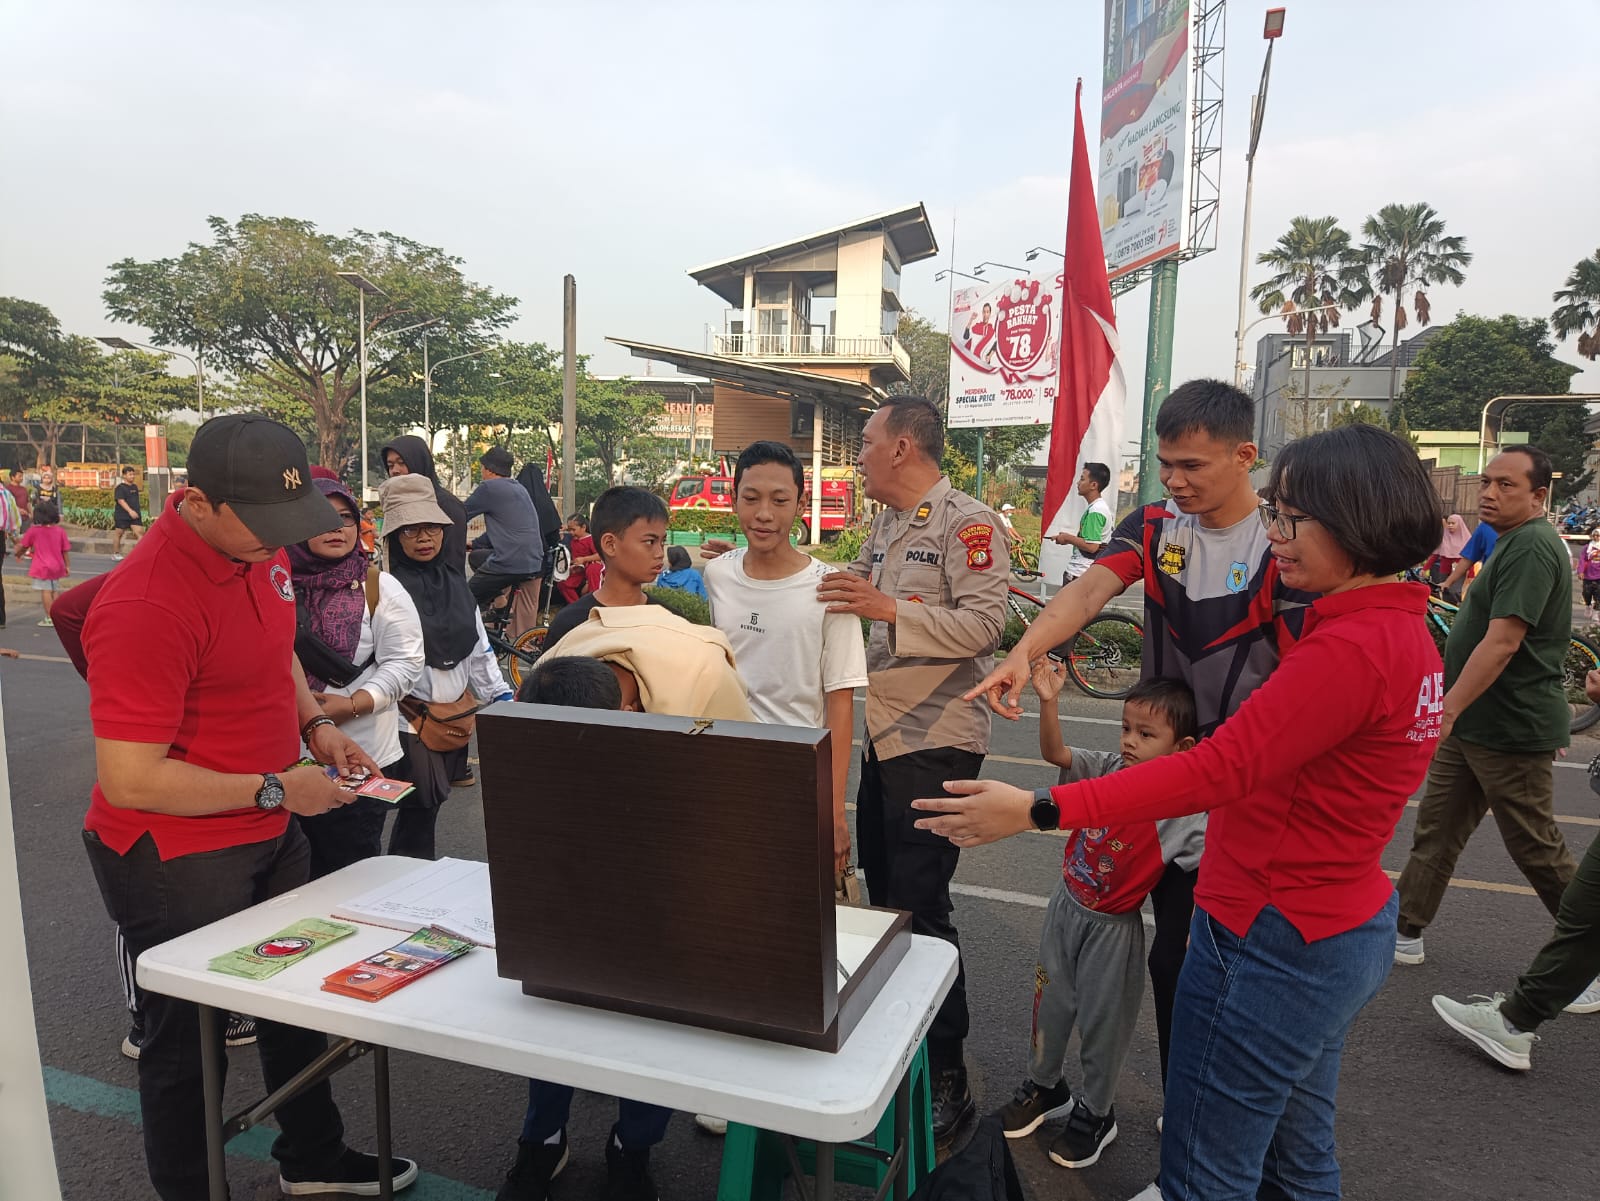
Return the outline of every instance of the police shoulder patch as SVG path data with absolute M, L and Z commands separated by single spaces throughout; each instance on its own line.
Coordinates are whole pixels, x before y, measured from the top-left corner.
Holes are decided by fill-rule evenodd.
M 967 566 L 972 570 L 987 570 L 992 566 L 994 561 L 991 549 L 993 534 L 993 526 L 985 523 L 972 523 L 957 531 L 957 538 L 967 547 Z

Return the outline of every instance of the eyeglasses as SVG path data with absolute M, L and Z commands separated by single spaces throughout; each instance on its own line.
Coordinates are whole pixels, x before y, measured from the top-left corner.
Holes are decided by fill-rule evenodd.
M 359 524 L 359 518 L 349 513 L 340 513 L 341 526 L 347 528 L 354 527 Z
M 401 527 L 397 532 L 402 539 L 414 540 L 426 534 L 437 534 L 442 533 L 444 526 L 437 524 L 416 524 Z
M 1270 531 L 1275 530 L 1281 538 L 1287 541 L 1296 539 L 1298 525 L 1302 522 L 1319 520 L 1316 517 L 1304 514 L 1296 515 L 1284 513 L 1270 504 L 1263 502 L 1257 510 L 1264 527 Z

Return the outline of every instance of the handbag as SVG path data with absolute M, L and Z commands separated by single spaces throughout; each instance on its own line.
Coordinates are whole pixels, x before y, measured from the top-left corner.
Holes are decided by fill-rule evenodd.
M 411 696 L 399 701 L 399 710 L 414 726 L 417 736 L 428 750 L 444 753 L 467 747 L 475 727 L 475 714 L 486 706 L 476 700 L 469 689 L 453 702 L 425 702 Z

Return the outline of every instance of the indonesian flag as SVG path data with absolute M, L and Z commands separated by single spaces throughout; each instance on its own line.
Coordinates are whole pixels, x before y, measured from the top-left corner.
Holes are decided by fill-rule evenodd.
M 1111 472 L 1110 484 L 1103 495 L 1115 519 L 1126 385 L 1119 357 L 1120 344 L 1117 335 L 1081 107 L 1082 80 L 1078 81 L 1075 105 L 1075 127 L 1062 288 L 1060 368 L 1051 432 L 1042 526 L 1044 536 L 1041 570 L 1059 580 L 1074 548 L 1049 541 L 1056 532 L 1076 533 L 1088 503 L 1077 493 L 1076 484 L 1086 462 L 1105 463 Z

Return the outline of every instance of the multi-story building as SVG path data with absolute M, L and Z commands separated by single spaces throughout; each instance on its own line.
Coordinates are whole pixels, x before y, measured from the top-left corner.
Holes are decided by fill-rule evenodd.
M 638 357 L 666 363 L 712 381 L 712 452 L 731 456 L 758 439 L 786 442 L 815 469 L 853 465 L 865 420 L 893 385 L 909 380 L 910 357 L 895 335 L 903 308 L 900 296 L 902 268 L 935 256 L 939 250 L 924 207 L 920 204 L 873 216 L 690 270 L 689 276 L 727 304 L 719 325 L 709 330 L 705 350 L 693 351 L 611 337 Z M 820 489 L 813 489 L 813 505 L 820 505 Z
M 1341 404 L 1373 405 L 1388 419 L 1391 350 L 1362 357 L 1350 329 L 1337 329 L 1315 336 L 1310 347 L 1310 392 L 1306 391 L 1308 347 L 1304 335 L 1291 335 L 1281 330 L 1269 333 L 1258 339 L 1252 393 L 1256 403 L 1257 443 L 1267 460 L 1287 442 L 1325 424 L 1329 415 Z M 1420 351 L 1442 326 L 1428 326 L 1398 345 L 1397 389 L 1402 387 Z

